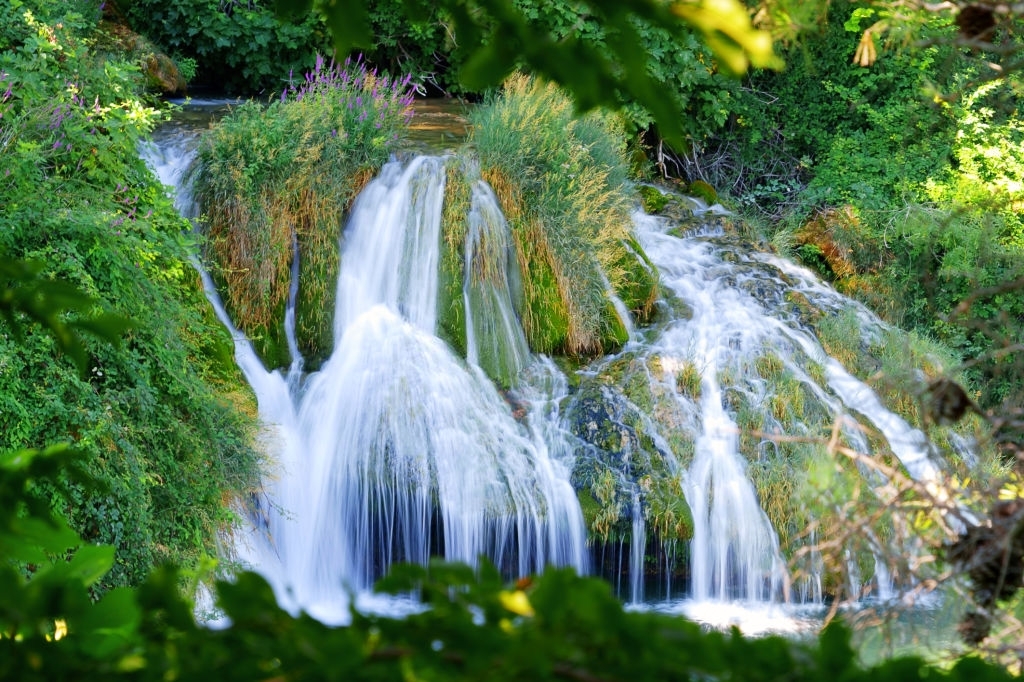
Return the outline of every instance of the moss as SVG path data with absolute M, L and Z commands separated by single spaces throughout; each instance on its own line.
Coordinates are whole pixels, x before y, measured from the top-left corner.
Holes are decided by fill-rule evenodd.
M 805 295 L 800 292 L 793 289 L 789 289 L 784 293 L 784 298 L 790 309 L 803 324 L 812 326 L 822 319 L 822 312 L 809 301 Z
M 755 366 L 758 373 L 763 379 L 770 381 L 779 378 L 785 369 L 785 365 L 782 359 L 774 351 L 768 351 L 758 356 L 755 360 Z
M 590 488 L 591 498 L 595 504 L 590 505 L 592 512 L 592 519 L 589 525 L 591 532 L 599 539 L 606 542 L 615 534 L 625 534 L 623 510 L 624 506 L 624 501 L 619 491 L 619 484 L 615 475 L 610 469 L 606 469 L 594 482 Z M 583 493 L 581 497 L 586 497 L 588 493 Z
M 621 249 L 615 259 L 613 267 L 624 272 L 615 291 L 626 307 L 636 318 L 639 323 L 650 322 L 659 293 L 658 273 L 656 268 L 635 238 L 630 236 L 621 241 Z
M 693 522 L 692 513 L 685 499 L 678 477 L 661 476 L 656 478 L 648 476 L 640 480 L 640 486 L 645 492 L 645 504 L 644 511 L 649 530 L 654 533 L 663 541 L 679 540 L 683 541 L 693 539 Z
M 802 383 L 788 373 L 773 384 L 774 391 L 769 398 L 770 409 L 774 417 L 783 424 L 791 424 L 804 420 L 805 404 L 805 395 Z
M 606 306 L 606 310 L 602 320 L 600 339 L 601 346 L 604 352 L 613 352 L 626 344 L 629 339 L 629 331 L 625 322 L 620 317 L 612 301 L 608 300 Z
M 671 197 L 652 185 L 640 185 L 637 188 L 644 211 L 650 214 L 657 214 L 671 201 Z
M 827 378 L 824 365 L 814 361 L 809 361 L 804 368 L 810 378 L 819 386 L 823 387 L 827 386 Z
M 816 327 L 818 339 L 827 353 L 842 364 L 848 370 L 855 374 L 864 375 L 859 370 L 862 352 L 860 323 L 854 310 L 848 307 L 841 312 L 821 318 Z
M 689 185 L 688 192 L 690 195 L 701 199 L 710 206 L 718 202 L 718 196 L 716 190 L 707 182 L 700 180 L 696 180 Z
M 569 340 L 572 321 L 569 309 L 561 295 L 559 284 L 551 254 L 545 240 L 538 241 L 541 232 L 535 224 L 526 229 L 514 231 L 522 271 L 524 275 L 523 306 L 520 313 L 526 335 L 532 349 L 540 353 L 572 353 Z
M 676 372 L 676 389 L 683 395 L 695 402 L 700 401 L 702 390 L 702 377 L 699 369 L 692 361 L 685 361 Z
M 446 178 L 441 227 L 442 236 L 439 273 L 438 334 L 464 358 L 467 351 L 465 308 L 463 283 L 464 279 L 464 245 L 468 229 L 468 216 L 471 203 L 470 187 L 461 165 L 456 159 L 446 166 Z
M 317 370 L 333 349 L 333 325 L 340 260 L 339 240 L 344 216 L 358 194 L 379 171 L 379 165 L 362 167 L 344 180 L 331 177 L 318 178 L 303 179 L 297 209 L 293 211 L 299 255 L 299 283 L 296 310 L 296 342 L 309 370 Z
M 289 366 L 290 354 L 284 332 L 283 325 L 276 325 L 270 328 L 259 326 L 253 328 L 247 333 L 251 334 L 250 340 L 254 349 L 266 367 L 272 368 Z M 282 305 L 281 311 L 282 317 L 284 313 Z

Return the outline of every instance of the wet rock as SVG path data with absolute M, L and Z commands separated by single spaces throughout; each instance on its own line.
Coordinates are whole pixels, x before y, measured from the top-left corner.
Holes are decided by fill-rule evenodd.
M 187 84 L 175 62 L 167 55 L 160 53 L 152 53 L 143 58 L 142 70 L 150 87 L 166 95 L 180 94 L 185 92 Z

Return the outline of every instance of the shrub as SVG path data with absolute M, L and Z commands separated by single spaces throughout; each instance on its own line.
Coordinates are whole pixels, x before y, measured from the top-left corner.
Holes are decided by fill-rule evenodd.
M 135 30 L 151 39 L 167 53 L 196 60 L 196 85 L 206 85 L 230 92 L 250 93 L 264 91 L 277 91 L 282 87 L 283 75 L 291 70 L 299 72 L 312 67 L 318 50 L 325 50 L 330 42 L 316 13 L 308 12 L 300 22 L 292 23 L 279 20 L 268 2 L 261 0 L 181 0 L 170 3 L 159 0 L 135 0 L 122 4 L 127 19 Z
M 137 145 L 160 116 L 139 100 L 139 69 L 114 55 L 97 56 L 87 49 L 99 13 L 95 3 L 15 2 L 2 36 L 11 48 L 0 51 L 0 224 L 0 258 L 34 262 L 39 279 L 66 281 L 95 301 L 89 305 L 133 320 L 119 349 L 86 340 L 74 366 L 53 355 L 68 352 L 37 324 L 27 324 L 22 335 L 12 334 L 10 319 L 0 324 L 0 450 L 39 447 L 58 440 L 70 440 L 102 488 L 38 486 L 34 493 L 61 512 L 85 538 L 117 548 L 112 571 L 97 584 L 96 590 L 140 582 L 156 561 L 170 559 L 189 566 L 214 547 L 216 534 L 229 516 L 223 500 L 256 484 L 259 456 L 251 444 L 255 406 L 233 361 L 230 338 L 212 314 L 189 258 L 188 224 L 178 216 L 164 190 L 138 157 Z M 88 325 L 87 309 L 61 317 Z M 0 283 L 6 297 L 12 284 L 5 275 Z

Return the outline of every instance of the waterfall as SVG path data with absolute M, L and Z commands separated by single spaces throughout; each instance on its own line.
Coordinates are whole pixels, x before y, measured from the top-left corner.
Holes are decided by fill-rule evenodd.
M 684 493 L 693 515 L 693 537 L 691 544 L 692 597 L 698 601 L 739 599 L 749 601 L 762 601 L 782 597 L 787 581 L 776 533 L 759 503 L 738 446 L 739 427 L 723 407 L 724 399 L 718 377 L 720 372 L 733 365 L 738 358 L 759 349 L 772 326 L 766 323 L 767 317 L 738 287 L 726 286 L 728 280 L 711 278 L 719 260 L 708 243 L 700 240 L 686 240 L 664 234 L 661 223 L 639 214 L 636 218 L 639 241 L 661 273 L 661 283 L 690 306 L 692 319 L 673 322 L 650 346 L 664 364 L 668 358 L 700 367 L 700 416 L 693 461 L 684 476 Z
M 267 576 L 283 604 L 334 623 L 346 619 L 350 594 L 362 594 L 396 561 L 426 562 L 432 555 L 473 564 L 483 555 L 510 578 L 565 564 L 585 574 L 612 547 L 617 584 L 634 604 L 643 600 L 646 573 L 660 571 L 666 596 L 673 596 L 673 564 L 685 561 L 685 586 L 694 602 L 783 602 L 794 596 L 821 599 L 820 557 L 812 556 L 809 574 L 792 591 L 779 540 L 749 469 L 773 446 L 768 440 L 743 444 L 742 410 L 756 411 L 765 432 L 808 429 L 802 417 L 785 421 L 768 407 L 779 389 L 750 369 L 758 354 L 771 353 L 828 420 L 850 413 L 878 428 L 914 479 L 933 481 L 939 474 L 923 434 L 885 408 L 871 389 L 826 354 L 810 329 L 779 313 L 777 288 L 800 290 L 818 309 L 834 312 L 852 304 L 799 268 L 767 254 L 726 253 L 711 227 L 685 236 L 671 234 L 665 221 L 636 213 L 635 236 L 659 274 L 667 306 L 685 307 L 656 326 L 635 330 L 622 303 L 609 291 L 609 300 L 628 327 L 629 341 L 621 353 L 595 359 L 570 379 L 551 359 L 531 354 L 515 309 L 521 277 L 508 225 L 491 188 L 474 174 L 462 254 L 466 352 L 463 358 L 437 336 L 442 209 L 449 157 L 418 156 L 387 164 L 358 196 L 342 232 L 332 354 L 316 373 L 305 374 L 293 334 L 300 254 L 294 253 L 286 325 L 292 363 L 286 374 L 264 368 L 248 340 L 233 326 L 205 272 L 206 295 L 235 341 L 235 357 L 258 400 L 263 446 L 273 459 L 261 492 L 245 509 L 250 524 L 235 533 L 233 556 Z M 605 545 L 588 547 L 577 464 L 586 456 L 603 457 L 619 469 L 624 523 Z M 163 182 L 177 189 L 176 205 L 183 215 L 194 216 L 186 175 L 198 133 L 171 132 L 141 152 Z M 622 442 L 622 451 L 608 455 L 571 413 L 594 382 L 618 428 L 608 440 Z M 692 531 L 686 540 L 665 536 L 665 508 L 654 509 L 650 496 L 654 466 L 691 515 Z M 650 395 L 647 403 L 626 395 L 627 378 L 609 379 L 607 371 L 625 365 L 635 372 Z M 873 581 L 881 594 L 894 588 L 880 561 Z M 868 452 L 864 434 L 850 426 L 846 441 Z M 850 557 L 852 589 L 861 592 L 855 557 Z M 692 385 L 681 385 L 685 367 L 697 373 Z M 812 378 L 812 364 L 822 367 L 822 377 Z M 865 328 L 877 324 L 864 309 Z

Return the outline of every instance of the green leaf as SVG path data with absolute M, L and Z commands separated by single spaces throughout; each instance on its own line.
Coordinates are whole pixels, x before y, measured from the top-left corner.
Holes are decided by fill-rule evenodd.
M 115 548 L 107 545 L 86 545 L 79 548 L 71 559 L 65 564 L 58 564 L 57 569 L 59 573 L 64 575 L 67 581 L 78 581 L 87 586 L 93 585 L 108 572 L 113 565 L 115 554 Z
M 129 644 L 135 637 L 142 618 L 141 610 L 137 603 L 134 590 L 127 588 L 118 588 L 107 593 L 99 601 L 83 611 L 68 618 L 68 627 L 70 633 L 82 638 L 82 650 L 95 659 L 103 659 Z
M 317 7 L 323 16 L 326 24 L 332 36 L 335 50 L 338 55 L 344 55 L 359 47 L 366 48 L 372 47 L 372 36 L 366 4 L 360 0 L 321 0 Z
M 478 50 L 466 61 L 460 72 L 460 80 L 469 90 L 485 90 L 499 84 L 503 79 L 509 75 L 514 67 L 514 60 L 503 47 L 501 41 L 496 41 Z
M 82 544 L 81 538 L 63 522 L 51 521 L 30 517 L 13 519 L 7 532 L 0 535 L 0 552 L 6 558 L 29 563 L 47 563 L 49 555 L 55 555 Z
M 261 575 L 251 572 L 242 572 L 235 577 L 234 582 L 217 581 L 217 603 L 232 620 L 236 624 L 251 627 L 255 625 L 268 625 L 286 618 L 287 614 L 280 607 L 269 583 Z

